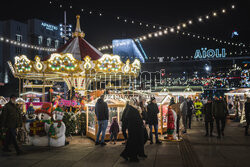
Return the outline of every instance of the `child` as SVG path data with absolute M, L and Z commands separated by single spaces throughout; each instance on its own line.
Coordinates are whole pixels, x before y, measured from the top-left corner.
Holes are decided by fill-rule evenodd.
M 110 133 L 110 142 L 112 142 L 113 137 L 114 139 L 114 144 L 116 144 L 117 138 L 117 136 L 119 132 L 119 126 L 117 122 L 117 118 L 115 117 L 112 118 L 112 123 L 109 131 Z

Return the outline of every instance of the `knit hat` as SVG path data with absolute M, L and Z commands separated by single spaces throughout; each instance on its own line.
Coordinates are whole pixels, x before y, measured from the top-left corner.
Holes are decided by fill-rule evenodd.
M 64 111 L 59 107 L 58 107 L 51 113 L 53 114 L 57 114 L 64 115 Z
M 151 97 L 151 102 L 156 99 L 155 97 Z
M 43 113 L 47 114 L 51 116 L 51 107 L 52 107 L 50 103 L 43 103 L 42 107 L 40 108 L 42 109 L 39 109 L 35 110 L 35 112 L 36 114 Z

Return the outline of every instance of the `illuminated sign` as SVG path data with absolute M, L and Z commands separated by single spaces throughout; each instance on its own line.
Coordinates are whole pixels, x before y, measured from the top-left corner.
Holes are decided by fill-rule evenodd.
M 41 25 L 42 26 L 46 28 L 48 30 L 53 31 L 56 30 L 54 31 L 58 30 L 58 27 L 53 25 L 42 22 Z
M 226 56 L 226 52 L 225 48 L 222 48 L 220 52 L 220 49 L 215 49 L 215 50 L 213 49 L 201 48 L 201 51 L 200 49 L 196 50 L 195 54 L 194 59 L 199 59 L 214 58 L 225 58 Z

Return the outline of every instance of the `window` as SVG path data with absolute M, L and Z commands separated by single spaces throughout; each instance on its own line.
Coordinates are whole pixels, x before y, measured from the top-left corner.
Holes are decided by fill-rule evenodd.
M 59 44 L 59 41 L 57 40 L 55 40 L 55 48 L 58 48 Z
M 22 42 L 22 35 L 16 34 L 16 41 L 21 42 Z
M 15 48 L 15 53 L 18 55 L 22 53 L 22 49 L 18 47 Z
M 42 36 L 38 36 L 38 45 L 42 45 L 43 41 L 43 37 Z
M 50 46 L 51 44 L 51 38 L 47 38 L 47 46 Z
M 17 32 L 18 30 L 20 33 L 21 29 L 21 28 L 18 24 L 17 28 Z

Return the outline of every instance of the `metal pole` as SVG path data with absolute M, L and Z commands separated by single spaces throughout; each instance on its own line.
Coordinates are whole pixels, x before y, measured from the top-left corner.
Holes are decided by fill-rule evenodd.
M 43 81 L 42 94 L 42 102 L 45 102 L 45 84 L 44 86 L 45 82 L 45 77 L 43 72 Z
M 21 79 L 19 77 L 19 98 L 21 95 Z

